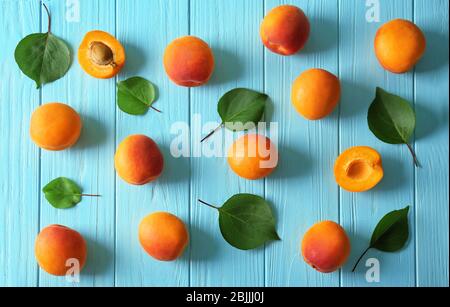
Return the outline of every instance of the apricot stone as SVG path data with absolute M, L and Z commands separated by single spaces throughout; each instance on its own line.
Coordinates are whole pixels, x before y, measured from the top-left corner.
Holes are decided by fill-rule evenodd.
M 43 229 L 39 234 L 35 242 L 35 255 L 39 266 L 49 274 L 57 276 L 64 276 L 71 267 L 71 263 L 67 261 L 73 259 L 78 260 L 80 270 L 84 267 L 87 256 L 87 249 L 85 240 L 78 232 L 67 227 L 59 225 L 52 225 Z
M 375 38 L 375 53 L 381 65 L 388 71 L 399 74 L 404 73 L 412 69 L 422 57 L 426 49 L 426 38 L 422 31 L 413 23 L 407 20 L 399 19 L 395 19 L 383 25 L 378 31 Z
M 339 102 L 341 93 L 340 81 L 336 76 L 325 70 L 321 69 L 310 69 L 301 74 L 293 83 L 291 99 L 293 105 L 299 114 L 309 120 L 317 120 L 322 119 L 331 114 Z
M 115 168 L 119 176 L 128 183 L 135 185 L 143 185 L 158 179 L 162 172 L 164 167 L 164 158 L 157 144 L 150 138 L 144 135 L 133 135 L 126 138 L 118 147 L 115 157 Z
M 261 25 L 260 32 L 261 39 L 266 47 L 273 52 L 284 56 L 292 55 L 300 51 L 304 46 L 309 38 L 310 30 L 310 24 L 304 12 L 298 7 L 290 5 L 283 5 L 272 9 L 264 19 Z
M 382 179 L 384 175 L 382 164 L 382 159 L 379 153 L 375 150 L 369 147 L 363 146 L 352 147 L 341 154 L 336 161 L 334 169 L 334 172 L 337 183 L 344 189 L 350 192 L 365 192 L 375 187 Z
M 139 228 L 139 240 L 142 247 L 149 255 L 158 260 L 163 261 L 173 261 L 180 257 L 188 244 L 189 238 L 188 230 L 182 220 L 172 214 L 163 212 L 158 212 L 145 217 L 141 222 Z
M 53 151 L 58 151 L 66 149 L 74 145 L 78 141 L 82 127 L 82 122 L 80 117 L 76 111 L 69 106 L 61 103 L 49 103 L 41 106 L 35 110 L 31 118 L 30 129 L 30 135 L 32 140 L 41 148 Z
M 208 44 L 199 38 L 192 36 L 187 36 L 176 39 L 167 46 L 164 55 L 164 65 L 166 73 L 171 80 L 178 85 L 188 87 L 197 87 L 206 84 L 210 79 L 213 73 L 215 64 L 213 53 Z
M 351 251 L 350 241 L 344 229 L 337 223 L 330 221 L 325 221 L 317 224 L 308 230 L 303 239 L 301 248 L 303 257 L 306 263 L 307 263 L 319 272 L 326 273 L 330 273 L 335 271 L 342 267 L 346 263 Z
M 228 155 L 228 162 L 232 170 L 240 177 L 251 180 L 256 180 L 264 178 L 270 175 L 278 165 L 278 152 L 275 146 L 269 138 L 261 135 L 251 134 L 247 134 L 236 141 L 229 150 Z

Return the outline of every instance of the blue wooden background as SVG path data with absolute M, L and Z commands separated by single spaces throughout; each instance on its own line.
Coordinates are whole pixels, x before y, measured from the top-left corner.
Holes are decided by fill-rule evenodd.
M 378 1 L 348 0 L 45 0 L 53 15 L 53 32 L 68 41 L 75 52 L 86 31 L 100 29 L 113 33 L 124 45 L 128 57 L 126 66 L 116 79 L 98 80 L 86 75 L 75 60 L 69 72 L 63 79 L 36 90 L 34 83 L 20 72 L 13 57 L 15 47 L 23 36 L 47 29 L 46 15 L 38 0 L 0 0 L 0 217 L 0 286 L 369 286 L 449 286 L 449 99 L 448 0 L 379 0 L 381 12 L 380 23 L 366 21 L 367 5 Z M 170 155 L 171 125 L 176 122 L 198 123 L 197 114 L 201 114 L 203 122 L 217 121 L 216 102 L 225 91 L 240 86 L 267 92 L 273 100 L 266 118 L 279 126 L 280 166 L 270 178 L 255 182 L 242 180 L 232 173 L 224 158 L 175 158 Z M 273 203 L 282 240 L 255 251 L 244 252 L 231 248 L 221 237 L 215 212 L 197 204 L 197 197 L 219 205 L 238 191 L 263 195 Z M 415 169 L 406 147 L 382 144 L 367 129 L 366 114 L 377 85 L 409 99 L 414 103 L 418 119 L 414 146 L 423 166 Z M 34 240 L 40 229 L 56 222 L 80 231 L 88 241 L 88 262 L 79 284 L 68 284 L 64 278 L 53 277 L 39 269 L 34 258 Z M 393 75 L 380 68 L 373 51 L 373 37 L 381 23 L 397 17 L 412 20 L 424 30 L 428 40 L 428 52 L 415 70 L 404 75 Z M 208 86 L 191 89 L 178 87 L 169 81 L 163 70 L 162 57 L 166 45 L 175 38 L 190 34 L 199 36 L 213 47 L 217 68 Z M 299 117 L 290 104 L 290 85 L 303 70 L 313 67 L 324 68 L 338 75 L 344 85 L 340 108 L 329 118 L 318 122 L 309 122 Z M 75 108 L 83 117 L 84 129 L 79 143 L 72 149 L 58 153 L 39 150 L 29 139 L 29 122 L 32 111 L 41 104 L 54 101 L 64 102 Z M 304 232 L 316 222 L 325 219 L 341 222 L 351 237 L 352 253 L 348 265 L 338 272 L 326 275 L 315 272 L 300 259 L 299 245 Z M 125 136 L 135 133 L 148 134 L 162 146 L 166 160 L 166 169 L 159 182 L 141 187 L 128 186 L 114 173 L 113 156 L 117 145 Z M 304 51 L 292 57 L 282 57 L 266 51 L 259 39 L 259 25 L 266 12 L 275 6 L 287 3 L 295 4 L 305 10 L 312 24 L 311 38 Z M 148 257 L 139 246 L 137 232 L 139 221 L 149 213 L 163 210 L 177 214 L 189 225 L 191 240 L 189 248 L 181 259 L 172 263 L 160 263 Z M 365 279 L 364 262 L 357 273 L 350 273 L 351 267 L 368 242 L 374 227 L 383 214 L 410 204 L 411 239 L 406 249 L 393 255 L 371 251 L 368 257 L 376 257 L 381 262 L 381 283 L 369 285 Z M 371 192 L 352 194 L 339 189 L 333 178 L 333 165 L 338 153 L 353 145 L 369 145 L 380 151 L 384 159 L 385 180 Z M 143 76 L 156 83 L 161 94 L 156 106 L 165 112 L 161 115 L 153 112 L 141 117 L 127 116 L 116 107 L 115 82 L 135 75 Z M 73 210 L 59 211 L 49 205 L 40 190 L 48 182 L 61 175 L 78 181 L 85 191 L 104 195 L 98 199 L 86 199 Z M 71 14 L 79 3 L 79 22 Z M 191 135 L 192 142 L 198 142 L 200 135 Z

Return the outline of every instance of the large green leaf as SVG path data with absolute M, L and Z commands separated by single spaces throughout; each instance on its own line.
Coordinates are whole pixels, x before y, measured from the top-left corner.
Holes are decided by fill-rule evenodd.
M 23 73 L 36 82 L 37 88 L 40 88 L 44 84 L 52 82 L 59 79 L 65 75 L 70 68 L 71 60 L 70 50 L 65 42 L 49 32 L 50 33 L 38 33 L 29 35 L 20 41 L 15 50 L 15 59 L 19 67 Z
M 118 105 L 121 110 L 129 114 L 134 115 L 141 115 L 145 114 L 155 101 L 156 97 L 156 91 L 154 85 L 146 79 L 139 77 L 133 77 L 126 80 L 122 81 L 118 83 Z
M 60 209 L 67 209 L 73 207 L 81 202 L 82 192 L 80 187 L 76 183 L 71 180 L 67 178 L 60 177 L 52 181 L 46 185 L 43 189 L 46 198 L 53 207 Z
M 389 93 L 380 88 L 377 88 L 376 93 L 376 97 L 369 109 L 368 116 L 368 122 L 370 130 L 382 141 L 391 144 L 407 144 L 413 135 L 416 123 L 416 118 L 414 110 L 406 100 L 398 96 Z
M 396 252 L 404 247 L 409 237 L 408 215 L 410 207 L 409 206 L 404 209 L 391 212 L 384 216 L 378 224 L 375 229 L 372 236 L 370 246 L 379 250 L 386 252 Z
M 266 103 L 268 95 L 251 90 L 242 88 L 237 88 L 226 93 L 220 100 L 218 104 L 218 112 L 222 120 L 222 123 L 229 129 L 235 131 L 240 131 L 245 130 L 244 125 L 251 123 L 256 126 L 263 116 L 265 111 Z M 241 124 L 236 127 L 235 124 Z

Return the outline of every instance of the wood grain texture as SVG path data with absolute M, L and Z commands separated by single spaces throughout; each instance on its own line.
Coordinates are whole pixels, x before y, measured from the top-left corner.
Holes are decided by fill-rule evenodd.
M 52 12 L 54 33 L 70 43 L 75 58 L 69 73 L 62 79 L 36 90 L 34 82 L 23 75 L 14 60 L 14 50 L 21 37 L 47 28 L 47 18 L 38 0 L 0 0 L 0 25 L 2 29 L 0 62 L 0 286 L 380 286 L 448 286 L 449 167 L 448 118 L 449 95 L 448 30 L 448 0 L 380 0 L 380 22 L 367 23 L 366 12 L 374 1 L 350 0 L 79 0 L 80 21 L 71 23 L 66 14 L 76 0 L 44 0 Z M 266 92 L 272 98 L 265 120 L 276 123 L 266 135 L 278 129 L 280 163 L 275 173 L 266 180 L 251 182 L 238 178 L 230 169 L 223 155 L 240 134 L 222 131 L 201 146 L 200 139 L 219 124 L 217 102 L 224 93 L 237 86 Z M 250 193 L 265 196 L 272 205 L 277 218 L 277 228 L 282 240 L 253 251 L 239 251 L 228 245 L 220 235 L 217 212 L 198 203 L 199 198 L 219 206 L 235 193 Z M 88 263 L 79 283 L 67 283 L 64 278 L 53 277 L 38 268 L 34 256 L 34 241 L 39 229 L 54 223 L 70 226 L 82 233 L 88 241 Z M 375 94 L 376 85 L 413 101 L 417 112 L 416 151 L 424 167 L 416 170 L 406 147 L 384 144 L 373 136 L 367 125 L 367 109 Z M 427 54 L 414 71 L 403 75 L 395 75 L 382 70 L 374 54 L 373 41 L 376 30 L 385 22 L 394 18 L 414 20 L 425 32 L 428 42 Z M 161 62 L 165 48 L 174 38 L 190 34 L 203 38 L 213 49 L 216 61 L 215 73 L 207 86 L 189 89 L 176 86 L 166 76 Z M 32 111 L 43 102 L 66 102 L 81 114 L 85 126 L 79 143 L 70 150 L 59 152 L 40 151 L 29 138 L 29 122 Z M 317 122 L 306 121 L 296 113 L 290 102 L 291 84 L 302 71 L 314 67 L 323 68 L 340 76 L 343 91 L 340 107 L 327 119 Z M 307 229 L 320 220 L 333 220 L 342 224 L 351 236 L 352 252 L 349 262 L 339 273 L 318 274 L 301 260 L 300 242 Z M 289 57 L 278 56 L 264 48 L 259 36 L 260 21 L 270 9 L 281 4 L 295 4 L 306 12 L 313 26 L 310 41 L 300 54 Z M 165 172 L 158 181 L 142 187 L 130 186 L 115 174 L 113 158 L 117 144 L 130 134 L 146 134 L 159 143 L 165 157 Z M 190 245 L 180 260 L 170 263 L 156 262 L 141 249 L 138 239 L 138 226 L 142 218 L 155 211 L 169 211 L 183 219 L 190 229 Z M 338 154 L 350 146 L 371 145 L 383 155 L 385 179 L 372 192 L 353 194 L 340 190 L 334 181 L 333 166 Z M 86 32 L 95 29 L 110 32 L 121 41 L 127 51 L 127 64 L 118 77 L 110 80 L 96 80 L 82 71 L 76 58 L 77 48 Z M 376 222 L 388 212 L 410 205 L 411 239 L 406 248 L 398 253 L 390 254 L 371 251 L 354 274 L 350 272 L 355 260 L 366 247 Z M 116 82 L 137 75 L 147 78 L 158 87 L 159 97 L 155 105 L 163 114 L 150 111 L 144 116 L 129 116 L 116 107 Z M 103 197 L 96 199 L 85 198 L 78 206 L 69 210 L 57 210 L 50 206 L 41 193 L 42 186 L 58 176 L 66 176 L 78 182 L 86 193 L 99 193 Z M 190 124 L 191 158 L 171 156 L 171 147 L 180 130 Z M 369 284 L 365 278 L 365 260 L 374 257 L 381 262 L 381 283 Z M 221 150 L 217 158 L 207 157 L 214 145 Z
M 415 182 L 417 251 L 416 256 L 418 286 L 449 286 L 449 234 L 448 230 L 449 216 L 449 144 L 448 140 L 449 128 L 449 89 L 448 85 L 449 73 L 449 65 L 448 60 L 449 50 L 448 43 L 449 1 L 430 1 L 416 0 L 414 10 L 415 14 L 414 18 L 416 23 L 423 29 L 427 38 L 427 51 L 423 59 L 416 68 L 415 75 L 415 103 L 417 115 L 416 146 L 417 153 L 423 165 L 416 173 Z
M 0 19 L 0 26 L 4 32 L 1 37 L 2 52 L 0 52 L 0 74 L 2 78 L 0 85 L 0 204 L 0 286 L 37 286 L 37 267 L 34 257 L 34 239 L 38 231 L 39 215 L 39 150 L 29 139 L 29 122 L 32 111 L 40 104 L 40 94 L 34 83 L 21 73 L 14 60 L 14 51 L 18 42 L 25 36 L 31 33 L 40 31 L 40 18 L 39 3 L 28 1 L 0 1 L 0 10 L 2 15 Z
M 368 246 L 373 230 L 380 219 L 390 211 L 400 209 L 410 205 L 414 208 L 414 168 L 411 157 L 406 146 L 389 145 L 381 142 L 370 132 L 367 122 L 367 110 L 375 96 L 375 87 L 379 86 L 390 92 L 394 93 L 412 101 L 413 93 L 413 74 L 395 75 L 382 69 L 374 54 L 374 39 L 377 29 L 384 23 L 395 18 L 412 19 L 413 8 L 412 1 L 385 0 L 380 2 L 380 22 L 371 23 L 366 21 L 366 7 L 364 1 L 340 1 L 340 37 L 339 42 L 340 74 L 343 90 L 340 117 L 340 152 L 354 146 L 371 146 L 382 155 L 385 177 L 375 189 L 364 193 L 350 193 L 342 190 L 340 194 L 341 216 L 341 223 L 350 234 L 352 243 L 352 252 L 349 262 L 343 270 L 341 281 L 343 286 L 415 286 L 415 262 L 414 209 L 411 210 L 410 219 L 411 238 L 407 247 L 401 252 L 393 254 L 383 253 L 373 250 L 365 257 L 356 273 L 350 272 L 357 259 Z M 365 263 L 368 258 L 379 259 L 381 271 L 381 283 L 368 284 L 365 277 L 366 272 Z
M 291 104 L 291 86 L 295 79 L 304 71 L 311 68 L 322 68 L 338 75 L 338 6 L 336 1 L 290 1 L 266 0 L 266 12 L 274 7 L 283 4 L 292 3 L 303 9 L 310 20 L 311 26 L 311 39 L 299 54 L 289 57 L 282 57 L 267 50 L 265 58 L 265 89 L 274 102 L 269 115 L 270 120 L 278 123 L 280 163 L 276 172 L 266 180 L 266 196 L 275 206 L 278 218 L 278 225 L 282 243 L 268 245 L 266 255 L 266 286 L 339 286 L 339 272 L 331 274 L 321 274 L 312 269 L 302 260 L 300 246 L 304 234 L 314 223 L 325 220 L 332 220 L 338 222 L 338 189 L 333 178 L 333 166 L 338 148 L 338 111 L 322 121 L 309 121 L 300 116 Z

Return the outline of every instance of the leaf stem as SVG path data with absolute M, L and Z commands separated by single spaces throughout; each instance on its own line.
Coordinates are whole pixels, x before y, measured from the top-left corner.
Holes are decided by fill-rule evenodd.
M 221 209 L 217 207 L 203 201 L 199 199 L 198 200 L 199 202 L 209 207 L 214 209 L 218 210 Z
M 86 197 L 101 197 L 101 195 L 93 194 L 79 194 L 79 196 Z
M 48 33 L 51 33 L 51 15 L 48 8 L 45 3 L 42 3 L 42 4 L 44 7 L 47 13 L 48 19 Z
M 222 128 L 224 125 L 222 122 L 217 128 L 212 131 L 205 137 L 201 140 L 201 144 L 202 143 L 209 138 L 215 133 L 221 129 L 222 129 Z
M 162 111 L 152 106 L 150 106 L 150 108 L 159 113 L 164 113 Z
M 357 261 L 355 265 L 352 270 L 352 272 L 356 272 L 355 271 L 358 265 L 363 258 L 372 247 L 370 245 L 363 253 Z
M 414 160 L 414 163 L 416 167 L 420 168 L 421 166 L 421 165 L 413 148 L 408 142 L 407 144 L 406 144 Z

